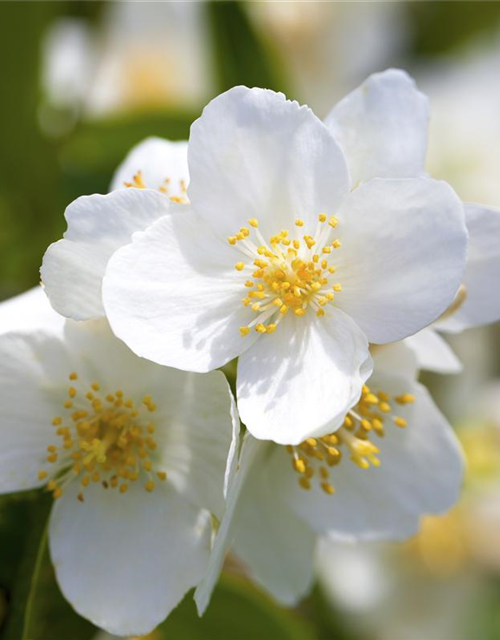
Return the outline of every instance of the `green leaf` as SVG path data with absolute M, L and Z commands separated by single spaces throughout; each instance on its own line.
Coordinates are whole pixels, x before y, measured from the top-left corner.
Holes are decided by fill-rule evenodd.
M 245 9 L 243 3 L 231 1 L 223 2 L 207 2 L 205 7 L 211 32 L 214 51 L 214 58 L 217 76 L 218 91 L 222 92 L 236 85 L 243 84 L 250 87 L 257 86 L 285 92 L 286 88 L 282 75 L 278 70 L 279 64 L 272 51 L 268 49 L 253 28 Z
M 193 600 L 190 593 L 155 634 L 158 640 L 220 640 L 224 639 L 251 640 L 313 640 L 314 636 L 308 623 L 293 612 L 277 606 L 247 581 L 241 578 L 223 576 L 213 595 L 210 605 L 203 618 L 198 617 Z

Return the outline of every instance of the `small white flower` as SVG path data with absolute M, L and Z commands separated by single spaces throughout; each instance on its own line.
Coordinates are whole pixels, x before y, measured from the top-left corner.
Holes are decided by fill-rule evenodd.
M 204 574 L 209 553 L 210 511 L 220 518 L 224 507 L 223 490 L 226 456 L 238 425 L 227 382 L 219 371 L 204 375 L 179 372 L 137 358 L 110 331 L 105 320 L 84 323 L 67 322 L 63 332 L 46 330 L 27 333 L 4 333 L 0 338 L 0 407 L 0 493 L 4 493 L 46 486 L 56 498 L 50 521 L 49 540 L 52 559 L 62 592 L 77 611 L 98 626 L 118 635 L 144 635 L 160 623 Z
M 144 230 L 152 223 L 168 213 L 170 202 L 182 203 L 187 201 L 186 192 L 188 181 L 186 142 L 172 142 L 156 138 L 148 138 L 133 149 L 116 172 L 111 185 L 112 193 L 105 195 L 82 196 L 69 205 L 65 212 L 68 228 L 61 240 L 51 245 L 44 256 L 41 275 L 48 296 L 55 310 L 67 317 L 77 320 L 85 320 L 104 316 L 101 291 L 102 280 L 109 259 L 117 249 L 129 243 L 134 232 Z
M 466 235 L 460 201 L 446 184 L 425 178 L 370 181 L 352 192 L 344 155 L 330 132 L 309 110 L 271 91 L 236 87 L 212 101 L 192 128 L 189 144 L 190 204 L 182 207 L 182 215 L 165 216 L 111 258 L 104 283 L 105 308 L 114 331 L 140 356 L 185 370 L 208 371 L 238 356 L 238 403 L 242 419 L 254 436 L 291 444 L 320 433 L 356 401 L 370 369 L 368 342 L 392 342 L 411 334 L 435 320 L 448 306 L 460 283 L 465 260 Z
M 391 69 L 384 72 L 374 74 L 334 107 L 326 119 L 326 124 L 339 141 L 346 155 L 353 180 L 356 184 L 375 178 L 396 178 L 423 176 L 427 147 L 429 115 L 427 98 L 417 89 L 413 80 L 404 71 Z M 500 297 L 496 293 L 500 276 L 500 209 L 473 203 L 464 203 L 466 225 L 469 235 L 468 259 L 463 281 L 464 289 L 459 293 L 455 310 L 432 326 L 407 339 L 409 346 L 415 350 L 421 368 L 447 373 L 455 373 L 461 370 L 461 364 L 451 349 L 436 331 L 455 332 L 500 320 Z
M 222 563 L 224 552 L 232 544 L 234 552 L 243 560 L 253 578 L 282 603 L 292 605 L 304 595 L 312 584 L 314 564 L 313 557 L 318 534 L 344 540 L 402 540 L 417 532 L 421 516 L 430 513 L 442 513 L 451 507 L 459 497 L 463 473 L 463 454 L 453 431 L 433 402 L 427 390 L 416 379 L 417 372 L 414 354 L 402 343 L 379 348 L 374 355 L 375 371 L 365 387 L 359 403 L 347 415 L 342 427 L 320 438 L 309 438 L 298 446 L 284 446 L 256 440 L 249 435 L 245 438 L 238 466 L 234 465 L 227 494 L 227 508 L 216 539 L 209 569 L 195 596 L 200 612 L 205 609 Z

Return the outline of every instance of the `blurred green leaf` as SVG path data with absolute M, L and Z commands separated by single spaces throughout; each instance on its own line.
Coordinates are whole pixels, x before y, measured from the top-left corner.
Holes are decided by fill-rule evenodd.
M 206 2 L 205 8 L 207 12 L 208 22 L 211 30 L 217 79 L 218 91 L 223 92 L 234 86 L 242 84 L 251 87 L 256 86 L 286 92 L 285 82 L 278 68 L 278 62 L 272 51 L 268 50 L 253 28 L 244 7 L 243 3 L 234 1 L 220 2 Z
M 156 634 L 160 640 L 313 640 L 315 636 L 307 622 L 294 613 L 277 606 L 245 580 L 235 577 L 223 576 L 213 595 L 208 609 L 202 619 L 198 616 L 190 593 L 181 604 L 159 628 Z

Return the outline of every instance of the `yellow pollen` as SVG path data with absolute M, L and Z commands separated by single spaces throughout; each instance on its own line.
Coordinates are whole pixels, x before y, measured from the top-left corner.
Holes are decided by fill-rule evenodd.
M 303 227 L 304 225 L 304 221 L 301 219 L 296 219 L 295 221 L 295 225 L 298 227 Z
M 235 268 L 236 270 L 241 271 L 243 270 L 245 266 L 244 262 L 239 261 L 241 262 L 236 263 Z
M 347 459 L 363 470 L 380 467 L 379 448 L 370 440 L 376 437 L 381 437 L 385 435 L 384 425 L 391 411 L 391 396 L 384 391 L 373 392 L 368 385 L 363 385 L 361 397 L 357 404 L 344 419 L 344 424 L 333 433 L 318 437 L 310 437 L 297 446 L 285 445 L 285 450 L 292 458 L 292 468 L 299 475 L 298 482 L 300 487 L 306 490 L 312 489 L 313 483 L 326 494 L 334 495 L 334 482 L 330 482 L 330 474 L 338 473 L 333 468 L 339 465 L 345 457 L 343 453 L 347 454 Z M 414 402 L 415 397 L 406 393 L 392 399 L 402 405 Z M 406 419 L 400 416 L 390 416 L 390 422 L 400 428 L 405 428 L 408 424 Z
M 105 488 L 117 488 L 122 477 L 128 481 L 120 483 L 119 492 L 126 493 L 129 482 L 138 481 L 145 473 L 144 488 L 148 493 L 154 490 L 154 482 L 150 479 L 153 471 L 160 480 L 166 479 L 166 472 L 154 468 L 154 461 L 149 454 L 158 448 L 153 436 L 156 427 L 148 421 L 142 421 L 140 405 L 131 398 L 125 397 L 122 389 L 100 396 L 100 383 L 96 381 L 91 384 L 92 391 L 79 390 L 75 385 L 69 388 L 68 393 L 76 404 L 73 411 L 73 401 L 63 401 L 63 407 L 69 412 L 66 417 L 58 416 L 52 419 L 55 435 L 60 439 L 59 444 L 48 444 L 46 462 L 53 467 L 38 471 L 38 480 L 47 480 L 47 489 L 53 493 L 54 499 L 61 496 L 68 481 L 77 478 L 83 488 L 88 487 L 90 482 L 99 483 Z M 142 412 L 154 412 L 157 407 L 148 393 L 142 400 Z M 76 373 L 72 372 L 68 378 L 74 382 L 79 379 Z M 80 492 L 77 497 L 80 502 L 84 502 L 84 493 Z M 63 421 L 72 426 L 61 426 Z

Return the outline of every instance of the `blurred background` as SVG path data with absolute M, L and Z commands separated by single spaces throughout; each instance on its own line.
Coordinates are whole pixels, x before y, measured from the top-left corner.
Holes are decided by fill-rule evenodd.
M 462 198 L 500 207 L 500 2 L 112 2 L 65 0 L 54 2 L 0 2 L 0 300 L 36 285 L 43 251 L 64 232 L 63 209 L 78 195 L 107 191 L 114 170 L 131 147 L 148 135 L 187 140 L 191 123 L 213 96 L 237 84 L 272 88 L 311 106 L 320 117 L 371 73 L 393 65 L 407 70 L 430 97 L 432 116 L 427 170 L 435 177 L 448 180 Z M 200 623 L 187 600 L 150 639 L 195 640 L 444 640 L 498 640 L 500 632 L 500 330 L 496 326 L 471 330 L 450 339 L 466 370 L 453 378 L 425 374 L 425 381 L 458 432 L 468 456 L 469 468 L 463 500 L 447 517 L 425 519 L 419 536 L 405 544 L 349 546 L 323 541 L 318 552 L 318 582 L 312 595 L 294 612 L 285 611 L 268 600 L 230 566 L 206 617 Z M 0 504 L 0 622 L 6 618 L 28 555 L 26 538 L 37 524 L 35 508 L 21 498 Z M 37 640 L 77 640 L 95 637 L 97 630 L 77 617 L 56 590 L 49 562 L 45 560 L 41 593 L 37 599 Z

